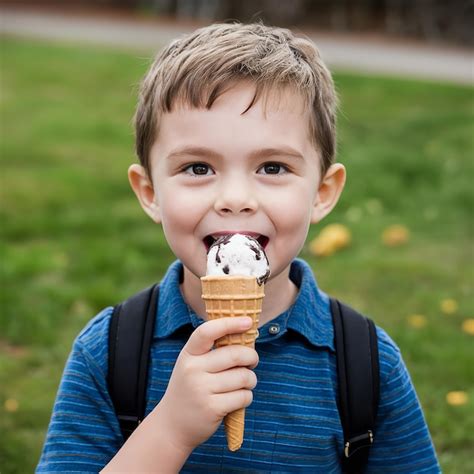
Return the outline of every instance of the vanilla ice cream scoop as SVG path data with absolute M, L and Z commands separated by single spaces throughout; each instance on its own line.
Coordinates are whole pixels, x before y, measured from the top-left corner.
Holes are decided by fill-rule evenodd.
M 229 234 L 218 239 L 209 249 L 207 263 L 207 275 L 228 275 L 251 276 L 256 277 L 259 285 L 263 284 L 268 278 L 270 274 L 269 263 L 264 250 L 257 240 L 249 236 L 240 234 Z

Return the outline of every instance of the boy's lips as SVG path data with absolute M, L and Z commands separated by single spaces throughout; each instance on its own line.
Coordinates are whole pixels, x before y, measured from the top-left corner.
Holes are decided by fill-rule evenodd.
M 258 241 L 261 246 L 265 249 L 270 239 L 265 235 L 254 232 L 248 231 L 242 231 L 222 231 L 209 234 L 205 237 L 204 236 L 203 242 L 206 247 L 206 250 L 209 251 L 209 249 L 214 243 L 217 240 L 221 237 L 227 235 L 240 234 L 248 236 L 253 238 Z

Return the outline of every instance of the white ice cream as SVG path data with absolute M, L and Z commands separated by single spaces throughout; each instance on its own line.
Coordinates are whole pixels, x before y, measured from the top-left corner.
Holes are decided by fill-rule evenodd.
M 269 263 L 264 250 L 257 240 L 245 235 L 239 234 L 229 234 L 218 239 L 210 248 L 208 252 L 207 269 L 207 275 L 226 275 L 255 276 L 260 284 L 264 283 L 267 280 L 270 273 L 269 268 Z

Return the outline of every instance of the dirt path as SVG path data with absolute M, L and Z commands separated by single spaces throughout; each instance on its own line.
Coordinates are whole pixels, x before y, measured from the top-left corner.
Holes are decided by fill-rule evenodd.
M 460 47 L 432 45 L 414 41 L 393 40 L 381 36 L 345 35 L 304 31 L 318 46 L 324 58 L 332 69 L 365 72 L 452 82 L 473 85 L 474 56 L 472 50 Z M 0 6 L 0 34 L 4 35 L 104 45 L 153 53 L 171 39 L 191 30 L 200 25 L 193 22 L 180 22 L 120 15 L 111 12 L 107 14 L 94 12 L 70 12 L 24 9 Z

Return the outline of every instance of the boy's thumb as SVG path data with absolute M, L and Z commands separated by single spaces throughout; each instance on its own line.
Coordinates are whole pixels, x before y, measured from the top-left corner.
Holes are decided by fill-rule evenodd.
M 244 332 L 250 328 L 252 324 L 252 319 L 249 317 L 224 317 L 224 318 L 208 321 L 197 328 L 190 337 L 184 348 L 190 355 L 201 355 L 210 351 L 213 347 L 216 340 L 226 335 Z

